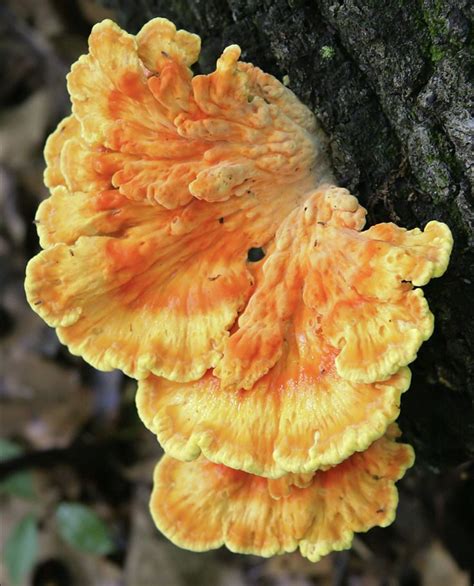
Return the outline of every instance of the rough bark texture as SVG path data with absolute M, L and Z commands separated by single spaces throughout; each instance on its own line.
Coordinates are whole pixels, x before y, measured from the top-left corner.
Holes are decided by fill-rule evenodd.
M 330 137 L 333 163 L 340 184 L 349 188 L 369 210 L 369 222 L 393 221 L 408 228 L 425 225 L 430 218 L 445 221 L 454 232 L 455 246 L 450 267 L 445 276 L 426 287 L 426 294 L 436 319 L 436 332 L 421 350 L 413 368 L 412 388 L 403 398 L 401 424 L 407 439 L 415 445 L 419 461 L 439 469 L 458 464 L 474 456 L 474 421 L 472 408 L 474 395 L 474 220 L 472 135 L 474 131 L 472 93 L 468 85 L 473 73 L 472 46 L 473 5 L 465 0 L 330 0 L 101 0 L 117 10 L 127 31 L 134 32 L 151 17 L 166 16 L 180 27 L 198 33 L 204 42 L 199 71 L 211 70 L 220 51 L 231 42 L 242 46 L 242 60 L 250 61 L 281 79 L 288 74 L 290 88 L 314 111 Z

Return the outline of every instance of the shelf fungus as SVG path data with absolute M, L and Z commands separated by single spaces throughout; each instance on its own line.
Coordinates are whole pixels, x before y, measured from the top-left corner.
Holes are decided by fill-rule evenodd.
M 39 207 L 36 218 L 42 252 L 28 263 L 25 288 L 31 307 L 53 328 L 70 350 L 101 370 L 119 369 L 139 381 L 137 403 L 140 416 L 169 454 L 157 468 L 153 510 L 159 526 L 179 542 L 198 549 L 226 543 L 234 550 L 267 554 L 296 548 L 312 559 L 349 543 L 352 532 L 390 521 L 395 505 L 393 483 L 408 460 L 409 449 L 382 438 L 399 413 L 400 396 L 410 385 L 409 365 L 433 330 L 433 318 L 420 287 L 445 272 L 453 241 L 447 225 L 430 221 L 423 231 L 383 223 L 364 230 L 366 212 L 347 190 L 335 186 L 326 154 L 326 140 L 312 113 L 282 84 L 253 65 L 239 61 L 240 47 L 233 45 L 224 50 L 213 73 L 194 76 L 190 68 L 199 58 L 200 38 L 157 17 L 133 37 L 108 20 L 93 27 L 88 52 L 73 65 L 67 79 L 73 111 L 47 140 L 45 182 L 52 194 Z M 252 535 L 252 516 L 267 511 L 276 527 L 291 526 L 287 535 Z M 373 454 L 395 454 L 398 468 L 382 458 L 381 482 L 360 468 Z M 333 494 L 361 516 L 340 516 L 332 529 L 326 524 L 337 507 Z M 367 494 L 380 499 L 382 515 L 367 507 Z M 157 505 L 157 494 L 169 500 L 169 515 Z M 227 487 L 218 499 L 208 498 L 220 483 Z M 187 518 L 174 500 L 190 503 Z M 275 501 L 274 496 L 285 485 L 289 494 Z M 241 525 L 235 522 L 236 510 L 243 516 Z M 195 537 L 184 538 L 185 525 Z
M 398 497 L 395 483 L 413 463 L 413 450 L 409 445 L 396 443 L 393 438 L 397 428 L 389 428 L 387 435 L 374 442 L 365 452 L 357 453 L 330 470 L 317 472 L 308 478 L 293 475 L 277 480 L 271 480 L 208 462 L 203 457 L 193 462 L 181 462 L 165 455 L 155 468 L 151 511 L 157 527 L 173 542 L 185 548 L 200 551 L 226 546 L 233 552 L 259 555 L 267 557 L 299 549 L 302 555 L 315 562 L 332 551 L 349 548 L 355 532 L 364 532 L 375 526 L 387 526 L 394 520 Z

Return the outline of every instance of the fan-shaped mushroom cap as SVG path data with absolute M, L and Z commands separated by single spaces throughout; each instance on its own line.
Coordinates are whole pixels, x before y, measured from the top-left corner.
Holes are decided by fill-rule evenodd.
M 384 433 L 388 424 L 398 417 L 400 396 L 409 386 L 410 374 L 405 365 L 413 360 L 422 341 L 432 335 L 433 319 L 420 289 L 413 289 L 413 285 L 422 285 L 445 269 L 451 245 L 450 231 L 442 224 L 431 222 L 424 232 L 417 230 L 407 231 L 392 224 L 382 224 L 363 232 L 357 232 L 364 218 L 355 199 L 342 189 L 321 187 L 283 222 L 277 233 L 273 250 L 263 264 L 253 295 L 239 319 L 237 328 L 225 342 L 222 361 L 198 381 L 184 384 L 152 376 L 140 382 L 137 400 L 138 410 L 145 424 L 155 433 L 167 452 L 178 459 L 190 460 L 202 453 L 210 460 L 255 474 L 276 478 L 288 472 L 308 472 L 337 464 L 355 452 L 363 450 Z
M 62 122 L 47 142 L 45 181 L 53 193 L 39 208 L 37 219 L 41 245 L 46 249 L 28 264 L 26 290 L 32 307 L 54 328 L 68 348 L 102 370 L 119 368 L 138 378 L 152 372 L 176 381 L 195 380 L 220 361 L 222 343 L 252 293 L 254 280 L 247 262 L 247 250 L 268 244 L 283 219 L 321 179 L 330 177 L 324 152 L 322 134 L 317 130 L 313 115 L 278 81 L 249 64 L 238 62 L 239 47 L 226 48 L 213 74 L 193 77 L 189 67 L 199 54 L 199 38 L 160 18 L 149 22 L 135 38 L 108 20 L 94 26 L 89 42 L 90 52 L 73 65 L 68 81 L 74 114 Z
M 203 458 L 187 464 L 165 455 L 155 469 L 154 486 L 150 506 L 157 527 L 172 541 L 179 546 L 198 551 L 213 549 L 224 545 L 234 552 L 270 556 L 300 549 L 303 556 L 315 561 L 334 550 L 349 548 L 355 532 L 364 532 L 375 526 L 388 526 L 394 519 L 398 498 L 395 483 L 413 463 L 413 451 L 409 445 L 395 443 L 396 427 L 392 427 L 387 434 L 364 452 L 358 453 L 332 469 L 315 473 L 312 479 L 291 476 L 285 479 L 269 480 L 208 462 Z

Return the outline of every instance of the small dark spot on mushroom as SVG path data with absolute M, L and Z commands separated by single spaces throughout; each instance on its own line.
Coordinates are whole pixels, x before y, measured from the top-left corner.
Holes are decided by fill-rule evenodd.
M 376 513 L 380 513 L 378 514 L 385 512 L 385 509 L 383 508 L 379 508 L 381 509 L 377 509 Z
M 253 247 L 248 250 L 247 257 L 247 261 L 250 262 L 257 262 L 264 258 L 265 257 L 265 253 L 262 247 Z
M 248 95 L 247 98 L 248 103 L 250 103 L 254 100 L 254 96 L 252 95 Z
M 213 281 L 214 281 L 221 277 L 221 274 L 216 274 L 218 275 L 208 277 L 208 280 Z
M 381 477 L 377 475 L 373 474 L 372 477 L 373 479 L 377 481 L 380 480 Z
M 314 243 L 314 247 L 317 247 L 318 245 L 318 240 L 315 240 Z
M 166 57 L 164 58 L 169 58 L 169 54 L 167 52 L 163 51 L 161 51 L 162 56 Z
M 324 226 L 326 225 L 326 223 L 321 221 L 318 221 L 317 224 Z
M 44 302 L 41 300 L 39 300 L 35 302 L 34 303 L 35 306 L 40 305 Z
M 129 324 L 129 330 L 132 334 L 133 331 L 133 327 L 132 324 Z
M 70 255 L 74 257 L 75 255 L 74 256 L 74 251 L 71 249 L 69 249 L 69 251 Z
M 220 224 L 223 224 L 224 222 L 224 217 L 220 217 L 218 221 L 219 221 Z
M 306 205 L 304 208 L 304 211 L 308 211 L 306 210 L 308 209 Z

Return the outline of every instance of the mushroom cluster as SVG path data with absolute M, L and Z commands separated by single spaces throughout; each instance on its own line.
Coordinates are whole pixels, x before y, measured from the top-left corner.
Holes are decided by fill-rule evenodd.
M 330 551 L 349 547 L 354 533 L 392 522 L 397 502 L 395 483 L 413 462 L 412 447 L 396 442 L 400 398 L 411 382 L 408 366 L 433 329 L 433 318 L 420 287 L 446 270 L 453 242 L 448 226 L 433 220 L 421 231 L 384 223 L 363 231 L 366 213 L 352 194 L 334 184 L 326 154 L 325 138 L 312 113 L 283 84 L 251 64 L 240 62 L 238 45 L 226 48 L 211 75 L 193 75 L 190 67 L 199 59 L 200 38 L 157 17 L 133 37 L 108 20 L 93 27 L 88 52 L 73 65 L 67 79 L 73 111 L 47 140 L 45 182 L 52 194 L 38 208 L 36 220 L 42 251 L 28 263 L 25 286 L 29 303 L 72 351 L 100 370 L 120 369 L 138 381 L 137 407 L 144 424 L 155 433 L 166 453 L 156 468 L 150 509 L 158 528 L 174 542 L 189 549 L 204 550 L 225 545 L 233 551 L 269 556 L 297 549 L 314 562 Z

